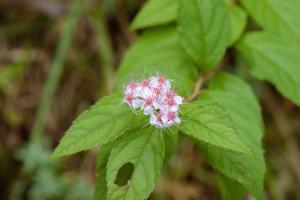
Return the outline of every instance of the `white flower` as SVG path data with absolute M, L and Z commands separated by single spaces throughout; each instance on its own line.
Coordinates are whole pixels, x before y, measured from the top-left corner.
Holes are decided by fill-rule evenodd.
M 153 106 L 145 106 L 144 109 L 144 114 L 147 115 L 152 115 L 154 113 L 154 109 Z
M 140 99 L 137 99 L 133 100 L 131 105 L 133 109 L 141 108 L 144 104 L 144 100 Z
M 177 105 L 181 105 L 183 101 L 183 98 L 182 97 L 177 95 L 177 96 L 174 97 L 175 102 Z

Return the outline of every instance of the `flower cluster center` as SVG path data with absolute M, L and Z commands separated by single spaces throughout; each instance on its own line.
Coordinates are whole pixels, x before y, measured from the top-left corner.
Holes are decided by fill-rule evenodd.
M 178 115 L 179 107 L 183 103 L 183 98 L 174 92 L 171 87 L 171 82 L 162 76 L 153 76 L 148 79 L 142 80 L 141 82 L 137 82 L 133 81 L 124 89 L 124 96 L 125 94 L 124 102 L 130 106 L 134 110 L 139 109 L 143 110 L 144 114 L 150 116 L 150 124 L 158 128 L 165 128 L 182 123 Z

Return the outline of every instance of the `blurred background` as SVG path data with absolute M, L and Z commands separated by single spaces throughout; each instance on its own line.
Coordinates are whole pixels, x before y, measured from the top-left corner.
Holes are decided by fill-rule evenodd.
M 56 160 L 50 158 L 51 152 L 73 120 L 85 109 L 111 90 L 115 73 L 125 51 L 135 39 L 138 33 L 130 32 L 128 27 L 134 16 L 146 0 L 87 0 L 83 1 L 69 0 L 0 0 L 0 200 L 86 200 L 93 199 L 93 190 L 95 186 L 97 149 Z M 224 68 L 243 76 L 250 81 L 260 100 L 262 106 L 265 125 L 264 145 L 267 170 L 265 185 L 267 198 L 277 200 L 289 199 L 294 200 L 300 199 L 300 109 L 285 99 L 273 88 L 268 84 L 255 81 L 248 77 L 240 67 L 232 68 Z M 182 138 L 177 151 L 164 170 L 150 199 L 157 200 L 202 200 L 220 199 L 223 186 L 213 170 L 204 159 L 197 147 L 189 140 Z M 235 51 L 229 49 L 228 63 L 235 64 Z

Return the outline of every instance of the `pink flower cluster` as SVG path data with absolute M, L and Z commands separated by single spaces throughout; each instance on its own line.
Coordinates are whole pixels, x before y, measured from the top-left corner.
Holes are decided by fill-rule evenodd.
M 183 103 L 183 98 L 175 93 L 171 88 L 171 84 L 169 80 L 162 76 L 154 76 L 139 82 L 132 82 L 125 88 L 124 92 L 125 96 L 124 101 L 127 104 L 134 110 L 139 109 L 143 110 L 144 114 L 150 116 L 150 124 L 159 128 L 166 128 L 176 124 L 182 123 L 178 116 L 179 106 Z

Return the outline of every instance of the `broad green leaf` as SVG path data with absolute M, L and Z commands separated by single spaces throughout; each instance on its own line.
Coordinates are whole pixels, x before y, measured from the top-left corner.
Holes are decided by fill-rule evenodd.
M 153 26 L 166 24 L 176 20 L 178 11 L 178 0 L 148 0 L 141 10 L 138 13 L 131 25 L 131 28 L 134 30 Z
M 280 33 L 285 36 L 292 41 L 296 41 L 300 44 L 300 11 L 299 13 L 300 1 L 298 0 L 241 0 L 241 2 L 245 8 L 249 11 L 250 15 L 255 19 L 257 23 L 261 25 L 268 30 L 276 33 Z
M 156 180 L 160 173 L 164 159 L 164 142 L 161 133 L 156 129 L 152 127 L 147 127 L 142 129 L 138 129 L 133 132 L 128 132 L 112 150 L 107 166 L 107 181 L 108 191 L 107 195 L 109 200 L 139 200 L 147 198 L 154 187 Z M 134 165 L 134 169 L 131 178 L 126 185 L 120 186 L 115 183 L 119 169 L 127 163 L 131 163 Z
M 221 174 L 220 174 L 216 177 L 217 185 L 221 193 L 222 199 L 223 200 L 244 200 L 245 198 L 245 191 L 243 187 L 240 184 L 233 180 L 228 178 L 225 176 Z
M 127 52 L 121 64 L 116 83 L 117 89 L 119 90 L 134 79 L 140 79 L 152 75 L 161 74 L 165 75 L 169 79 L 174 80 L 175 89 L 182 95 L 187 95 L 191 93 L 193 88 L 194 83 L 197 78 L 197 71 L 195 65 L 181 47 L 176 31 L 173 27 L 161 27 L 149 31 L 142 35 Z
M 256 32 L 247 34 L 237 45 L 238 50 L 242 53 L 242 55 L 248 62 L 252 70 L 252 74 L 256 77 L 262 80 L 266 80 L 270 82 L 275 85 L 278 90 L 286 97 L 293 101 L 296 105 L 300 106 L 300 78 L 300 62 L 299 51 L 295 49 L 286 41 L 282 38 L 266 32 Z
M 123 97 L 120 93 L 116 93 L 105 97 L 101 99 L 93 106 L 88 110 L 82 113 L 74 122 L 70 129 L 66 133 L 53 153 L 52 157 L 56 158 L 62 156 L 72 154 L 80 151 L 89 149 L 95 147 L 96 145 L 100 145 L 108 143 L 114 140 L 123 134 L 127 130 L 132 126 L 136 125 L 137 126 L 143 124 L 142 116 L 134 114 L 127 105 L 123 104 Z M 137 122 L 133 122 L 134 119 Z
M 199 99 L 191 103 L 182 106 L 181 110 L 183 119 L 181 129 L 185 134 L 199 141 L 207 142 L 208 143 L 228 150 L 246 153 L 249 153 L 249 150 L 241 140 L 232 126 L 223 108 L 219 106 L 216 102 L 207 95 L 204 92 Z
M 233 44 L 239 39 L 243 32 L 245 28 L 247 21 L 247 15 L 244 10 L 240 7 L 236 5 L 228 5 L 229 14 L 230 20 L 230 28 L 231 26 L 230 32 L 230 36 L 229 45 L 231 45 Z
M 254 153 L 250 154 L 242 154 L 238 152 L 230 151 L 205 142 L 200 142 L 201 149 L 202 149 L 208 160 L 213 167 L 228 177 L 241 184 L 244 188 L 258 199 L 263 199 L 263 186 L 265 167 L 261 142 L 262 135 L 263 133 L 261 112 L 257 101 L 250 87 L 243 81 L 238 78 L 228 74 L 220 74 L 210 83 L 208 94 L 223 107 L 231 120 L 233 126 L 242 140 L 250 149 Z
M 94 194 L 94 199 L 97 200 L 103 200 L 107 199 L 107 189 L 106 174 L 106 170 L 107 164 L 109 157 L 111 151 L 114 146 L 114 142 L 106 144 L 102 146 L 101 145 L 97 158 L 97 171 L 96 186 Z
M 133 30 L 170 23 L 176 21 L 178 17 L 178 13 L 179 7 L 178 9 L 179 0 L 148 0 L 148 1 L 139 12 L 130 26 Z M 230 45 L 237 41 L 245 28 L 247 16 L 243 9 L 236 5 L 232 4 L 232 2 L 228 0 L 225 0 L 225 3 L 228 4 L 228 9 L 230 21 L 231 32 L 230 41 Z M 153 13 L 163 10 L 159 15 Z
M 178 27 L 178 31 L 181 37 L 181 41 L 183 46 L 189 55 L 199 64 L 201 68 L 210 68 L 215 66 L 222 58 L 225 52 L 227 46 L 229 42 L 230 32 L 230 24 L 228 11 L 225 4 L 223 0 L 180 0 L 179 9 Z

